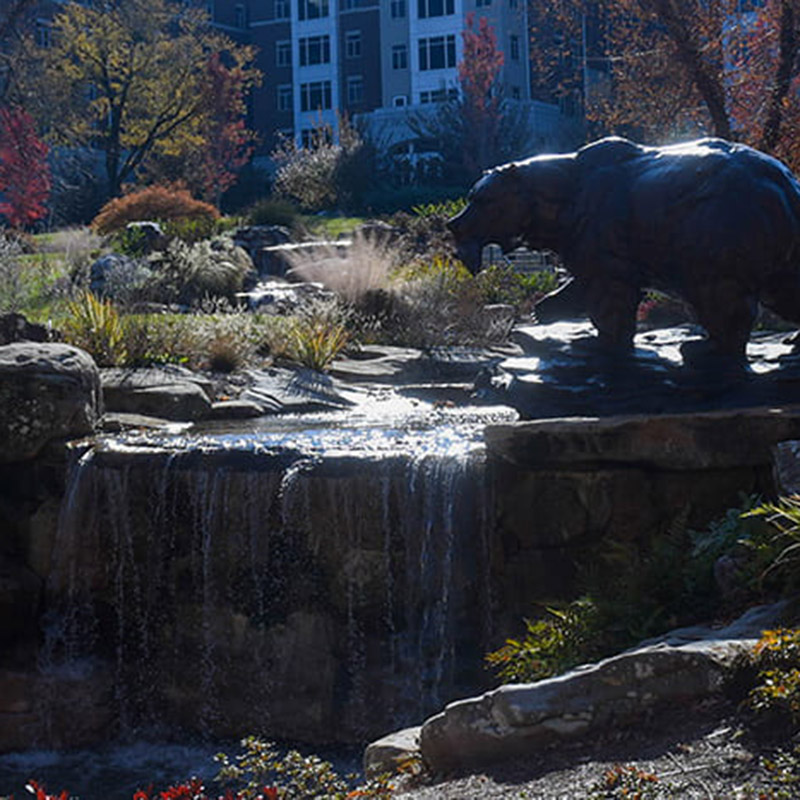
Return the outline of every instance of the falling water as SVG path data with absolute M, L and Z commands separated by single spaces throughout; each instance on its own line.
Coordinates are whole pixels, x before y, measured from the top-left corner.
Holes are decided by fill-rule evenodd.
M 55 548 L 53 571 L 48 584 L 49 619 L 45 659 L 48 670 L 69 669 L 81 661 L 111 678 L 115 719 L 128 731 L 176 726 L 218 736 L 252 733 L 311 741 L 359 741 L 420 720 L 451 699 L 482 687 L 481 657 L 491 636 L 487 546 L 491 498 L 487 496 L 484 459 L 474 434 L 437 441 L 429 431 L 407 434 L 383 430 L 372 440 L 362 437 L 357 447 L 343 440 L 297 448 L 298 438 L 230 437 L 160 440 L 145 437 L 100 441 L 73 464 Z

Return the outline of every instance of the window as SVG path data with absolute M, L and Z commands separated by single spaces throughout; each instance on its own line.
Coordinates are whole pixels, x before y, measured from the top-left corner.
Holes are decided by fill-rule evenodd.
M 329 16 L 329 4 L 328 0 L 300 0 L 299 11 L 299 20 L 316 19 Z
M 437 90 L 427 91 L 422 91 L 420 94 L 420 103 L 422 104 L 437 103 L 456 100 L 458 97 L 458 90 L 455 88 L 446 89 L 442 88 Z
M 35 37 L 37 46 L 45 48 L 49 47 L 51 43 L 51 39 L 50 35 L 51 31 L 49 24 L 42 21 L 37 21 L 35 31 Z
M 511 95 L 512 99 L 517 100 L 521 100 L 521 90 L 519 86 L 511 86 Z
M 397 70 L 404 70 L 408 68 L 408 59 L 407 48 L 405 44 L 397 45 L 392 47 L 392 69 Z
M 361 33 L 360 29 L 355 31 L 347 31 L 345 35 L 345 54 L 346 58 L 359 58 L 361 55 Z
M 287 40 L 277 41 L 275 45 L 276 59 L 276 66 L 281 67 L 290 67 L 292 63 L 292 50 L 291 41 Z
M 357 105 L 363 103 L 364 97 L 364 82 L 362 76 L 349 76 L 347 79 L 347 101 L 349 105 Z
M 300 66 L 305 66 L 330 63 L 330 37 L 327 35 L 305 37 L 299 39 L 299 60 Z
M 290 0 L 274 0 L 274 19 L 289 19 L 291 15 L 291 9 Z
M 510 55 L 511 59 L 516 61 L 520 59 L 520 45 L 519 36 L 513 34 L 510 38 Z
M 235 27 L 242 29 L 247 28 L 247 19 L 245 6 L 242 4 L 237 4 L 235 7 Z
M 393 97 L 392 102 L 393 107 L 403 107 L 407 106 L 408 102 L 408 97 L 405 95 L 398 95 Z
M 406 14 L 406 0 L 391 0 L 390 8 L 391 18 L 396 19 L 405 18 Z
M 420 39 L 418 51 L 419 59 L 419 69 L 422 71 L 456 67 L 456 51 L 455 34 L 445 36 L 438 36 Z
M 293 93 L 291 84 L 286 84 L 284 85 L 279 85 L 277 89 L 277 101 L 278 111 L 286 112 L 293 110 Z
M 418 0 L 418 18 L 437 17 L 454 14 L 454 0 Z
M 322 109 L 329 109 L 332 107 L 331 90 L 331 81 L 319 81 L 301 84 L 300 89 L 300 99 L 301 111 L 310 111 Z

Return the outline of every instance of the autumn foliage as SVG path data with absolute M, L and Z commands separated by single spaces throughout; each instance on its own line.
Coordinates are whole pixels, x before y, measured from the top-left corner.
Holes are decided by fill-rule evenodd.
M 201 196 L 218 202 L 221 195 L 235 183 L 238 171 L 247 163 L 254 150 L 255 135 L 246 127 L 244 118 L 246 110 L 245 93 L 249 85 L 247 72 L 241 64 L 227 65 L 219 52 L 210 57 L 207 67 L 207 85 L 209 101 L 208 116 L 209 126 L 205 133 L 206 145 L 201 149 L 196 171 L 196 180 L 199 184 Z
M 504 62 L 504 53 L 498 49 L 496 33 L 486 17 L 479 17 L 477 31 L 474 27 L 475 13 L 470 11 L 466 18 L 466 29 L 462 32 L 463 44 L 463 59 L 458 66 L 459 82 L 462 94 L 462 112 L 465 124 L 464 158 L 469 170 L 475 173 L 491 165 L 492 155 L 502 113 L 496 86 L 498 76 Z
M 219 211 L 211 204 L 194 199 L 187 190 L 154 185 L 111 200 L 104 205 L 92 223 L 92 227 L 99 233 L 103 235 L 120 231 L 130 222 L 141 221 L 195 220 L 211 223 L 219 218 Z
M 0 214 L 5 215 L 11 227 L 24 228 L 47 215 L 45 205 L 50 190 L 50 173 L 47 161 L 48 148 L 37 136 L 33 119 L 22 108 L 0 108 Z
M 706 134 L 741 141 L 785 159 L 796 170 L 800 163 L 800 0 L 563 0 L 542 6 L 535 36 L 542 46 L 533 49 L 538 75 L 547 75 L 563 96 L 583 92 L 585 110 L 595 135 L 618 133 L 656 144 Z

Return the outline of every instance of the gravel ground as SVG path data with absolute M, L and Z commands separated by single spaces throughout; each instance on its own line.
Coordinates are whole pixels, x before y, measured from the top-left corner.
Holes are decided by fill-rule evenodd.
M 763 760 L 773 758 L 778 750 L 791 750 L 793 741 L 777 741 L 772 730 L 755 737 L 732 703 L 720 700 L 671 710 L 642 720 L 635 726 L 596 737 L 591 741 L 553 747 L 524 760 L 517 760 L 470 775 L 448 776 L 402 787 L 395 796 L 408 800 L 465 800 L 473 798 L 525 798 L 529 800 L 575 800 L 586 798 L 699 798 L 721 800 L 780 800 L 800 797 L 800 785 L 779 781 L 775 771 L 764 767 Z M 603 788 L 606 772 L 620 766 L 640 770 L 657 778 L 638 782 L 639 793 Z M 793 772 L 800 776 L 799 756 Z

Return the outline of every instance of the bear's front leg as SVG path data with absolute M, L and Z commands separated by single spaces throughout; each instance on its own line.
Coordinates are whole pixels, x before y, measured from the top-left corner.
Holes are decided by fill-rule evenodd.
M 630 351 L 633 347 L 633 340 L 636 329 L 636 314 L 642 295 L 641 287 L 624 280 L 605 277 L 598 277 L 587 281 L 586 304 L 590 319 L 598 331 L 598 344 L 603 350 L 614 351 Z

